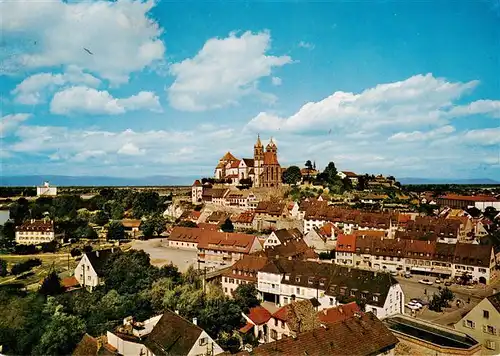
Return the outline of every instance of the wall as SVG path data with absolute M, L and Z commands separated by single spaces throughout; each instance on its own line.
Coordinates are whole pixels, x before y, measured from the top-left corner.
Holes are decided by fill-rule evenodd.
M 83 256 L 79 263 L 75 269 L 74 274 L 75 277 L 82 286 L 86 286 L 92 288 L 98 286 L 100 282 L 99 278 L 96 273 L 89 261 L 86 255 Z
M 486 298 L 485 298 L 468 313 L 457 323 L 454 326 L 456 330 L 466 333 L 482 344 L 482 354 L 487 355 L 496 355 L 500 354 L 500 314 Z M 484 332 L 483 327 L 484 325 L 496 326 L 496 335 L 492 335 Z M 486 341 L 488 340 L 495 341 L 496 345 L 495 350 L 486 349 Z M 466 323 L 467 320 L 473 321 L 475 324 L 474 328 L 468 327 Z M 485 310 L 489 312 L 489 319 L 484 318 L 483 313 Z
M 190 356 L 203 355 L 207 354 L 207 351 L 212 350 L 212 355 L 216 355 L 220 354 L 224 352 L 220 346 L 204 331 L 203 330 L 199 337 L 196 341 L 192 348 L 187 355 Z M 202 345 L 200 345 L 200 340 L 204 338 L 206 338 L 207 342 L 206 344 Z
M 107 335 L 108 343 L 112 346 L 116 348 L 118 352 L 122 355 L 139 355 L 146 356 L 153 355 L 153 353 L 147 349 L 147 347 L 140 343 L 137 343 L 122 339 L 116 335 L 108 331 L 107 330 Z
M 186 249 L 193 250 L 197 250 L 197 243 L 192 242 L 188 242 L 176 241 L 169 240 L 168 242 L 168 246 L 174 248 Z

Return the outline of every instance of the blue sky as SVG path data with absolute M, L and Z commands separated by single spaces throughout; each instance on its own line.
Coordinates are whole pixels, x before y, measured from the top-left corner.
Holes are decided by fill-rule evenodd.
M 219 157 L 228 150 L 239 157 L 250 157 L 257 132 L 266 140 L 273 136 L 278 144 L 280 163 L 284 166 L 315 160 L 320 167 L 333 160 L 339 169 L 403 177 L 500 178 L 500 1 L 444 1 L 424 2 L 390 1 L 336 1 L 317 3 L 280 1 L 188 2 L 119 0 L 115 2 L 100 1 L 70 2 L 0 1 L 3 34 L 0 72 L 2 97 L 0 134 L 2 175 L 47 174 L 128 176 L 169 175 L 210 175 Z

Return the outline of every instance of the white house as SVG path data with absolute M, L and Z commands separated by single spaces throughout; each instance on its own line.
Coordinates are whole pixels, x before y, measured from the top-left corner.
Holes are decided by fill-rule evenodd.
M 114 332 L 107 331 L 107 336 L 108 344 L 115 348 L 120 355 L 136 355 L 151 356 L 154 354 L 144 345 L 144 341 L 151 332 L 163 315 L 158 315 L 142 322 L 135 322 L 132 317 L 125 318 L 122 325 L 120 325 Z
M 52 241 L 56 238 L 54 227 L 54 222 L 51 220 L 38 220 L 32 219 L 26 222 L 19 226 L 16 226 L 15 231 L 15 237 L 16 243 L 28 245 L 35 244 L 47 243 Z
M 290 240 L 301 239 L 303 236 L 301 232 L 296 228 L 292 229 L 280 229 L 272 232 L 264 242 L 264 249 L 283 244 Z
M 258 272 L 258 281 L 257 288 L 262 294 L 264 300 L 269 301 L 281 306 L 288 304 L 293 300 L 310 299 L 314 298 L 318 300 L 320 310 L 355 300 L 360 300 L 366 302 L 366 310 L 374 312 L 380 319 L 399 313 L 404 314 L 404 296 L 400 285 L 390 274 L 339 266 L 331 263 L 320 263 L 308 261 L 281 259 L 270 260 L 267 265 Z
M 56 196 L 57 194 L 57 187 L 51 186 L 50 186 L 49 182 L 44 182 L 42 186 L 37 186 L 37 196 Z
M 144 342 L 145 347 L 149 350 L 150 354 L 145 356 L 182 355 L 192 356 L 207 355 L 217 355 L 225 352 L 205 331 L 198 326 L 196 318 L 191 322 L 182 317 L 176 313 L 166 309 L 163 315 L 153 328 Z
M 98 250 L 87 253 L 83 255 L 74 272 L 75 277 L 81 286 L 85 287 L 91 290 L 99 285 L 104 283 L 103 272 L 104 267 L 110 256 L 117 251 L 113 248 L 110 249 Z

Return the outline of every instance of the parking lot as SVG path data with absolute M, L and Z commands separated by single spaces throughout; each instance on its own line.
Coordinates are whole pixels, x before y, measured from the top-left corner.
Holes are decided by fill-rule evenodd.
M 152 239 L 147 241 L 135 240 L 132 243 L 131 248 L 137 250 L 143 250 L 150 255 L 151 260 L 151 264 L 159 267 L 171 263 L 178 267 L 180 272 L 185 272 L 191 264 L 196 268 L 197 254 L 197 250 L 185 250 L 167 247 L 166 244 L 167 239 Z

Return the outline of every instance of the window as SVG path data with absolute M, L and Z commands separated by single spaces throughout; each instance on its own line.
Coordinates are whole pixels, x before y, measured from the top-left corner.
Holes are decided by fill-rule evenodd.
M 486 348 L 491 350 L 495 350 L 496 348 L 496 343 L 495 341 L 487 340 L 486 341 Z
M 275 326 L 278 326 L 278 319 L 275 318 L 274 320 L 275 324 Z
M 463 322 L 463 326 L 474 329 L 475 327 L 475 322 L 474 322 L 470 320 L 464 320 Z
M 283 321 L 281 321 L 281 328 L 284 329 L 285 329 L 285 322 Z
M 206 337 L 202 337 L 204 338 L 200 338 L 199 341 L 199 345 L 202 346 L 206 345 L 208 342 L 208 338 Z
M 488 325 L 483 325 L 483 332 L 488 334 L 495 335 L 496 335 L 496 328 L 494 326 Z
M 271 337 L 272 339 L 277 340 L 278 337 L 277 332 L 276 330 L 272 329 L 271 332 Z
M 376 317 L 377 315 L 377 309 L 376 308 L 372 308 L 372 312 Z
M 483 316 L 485 319 L 489 319 L 489 311 L 485 310 L 483 310 Z
M 329 298 L 329 302 L 330 306 L 334 305 L 334 299 L 333 298 Z
M 373 297 L 373 301 L 378 302 L 378 296 L 374 295 Z

